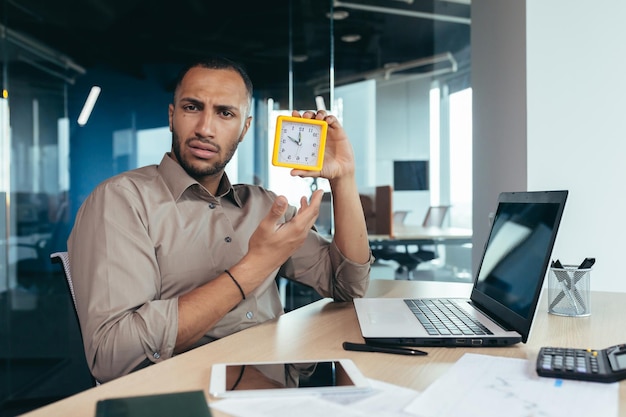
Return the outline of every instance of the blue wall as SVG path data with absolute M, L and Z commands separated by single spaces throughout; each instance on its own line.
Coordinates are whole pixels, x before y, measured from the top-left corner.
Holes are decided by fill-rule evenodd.
M 72 218 L 88 194 L 101 182 L 110 177 L 128 169 L 127 161 L 113 159 L 113 131 L 127 129 L 144 129 L 167 126 L 168 122 L 168 108 L 173 92 L 173 79 L 177 71 L 164 67 L 154 68 L 143 78 L 134 78 L 106 68 L 97 68 L 89 69 L 87 74 L 78 78 L 76 84 L 68 89 L 68 115 L 70 120 L 70 199 Z M 76 121 L 92 85 L 99 85 L 102 90 L 88 122 L 85 126 L 79 127 Z

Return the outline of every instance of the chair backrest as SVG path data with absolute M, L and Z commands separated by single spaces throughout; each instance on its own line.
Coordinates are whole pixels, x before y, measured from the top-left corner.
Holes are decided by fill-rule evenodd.
M 393 212 L 393 221 L 394 225 L 403 225 L 405 222 L 407 215 L 411 212 L 407 210 L 398 210 Z
M 78 313 L 76 307 L 76 298 L 74 290 L 70 267 L 70 261 L 68 252 L 65 251 L 61 252 L 55 252 L 49 255 L 52 263 L 59 263 L 62 265 L 67 285 L 71 295 L 74 308 L 75 315 L 78 323 L 79 323 Z M 100 386 L 100 382 L 92 375 L 93 381 L 96 386 Z M 79 331 L 80 329 L 80 323 L 79 325 Z
M 431 226 L 439 227 L 443 226 L 444 221 L 447 214 L 451 206 L 445 205 L 440 206 L 430 206 L 423 221 L 422 226 L 427 227 L 433 227 Z
M 71 295 L 74 307 L 76 310 L 76 301 L 71 274 L 69 256 L 68 252 L 56 252 L 49 255 L 53 263 L 61 263 L 62 265 L 67 284 Z
M 392 236 L 393 234 L 393 187 L 386 185 L 388 186 L 377 186 L 375 193 L 375 217 L 376 221 L 375 232 L 377 234 L 384 234 Z

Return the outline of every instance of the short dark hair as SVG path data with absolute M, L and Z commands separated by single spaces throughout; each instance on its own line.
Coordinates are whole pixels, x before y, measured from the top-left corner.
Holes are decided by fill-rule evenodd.
M 181 84 L 183 79 L 187 72 L 193 68 L 198 67 L 209 69 L 224 70 L 234 70 L 241 76 L 246 87 L 249 99 L 251 100 L 253 96 L 253 85 L 251 80 L 243 66 L 243 65 L 229 59 L 223 57 L 211 56 L 188 63 L 180 70 L 175 83 L 174 95 Z

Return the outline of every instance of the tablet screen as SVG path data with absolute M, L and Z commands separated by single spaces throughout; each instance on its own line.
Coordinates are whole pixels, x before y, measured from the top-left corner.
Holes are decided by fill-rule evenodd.
M 272 363 L 268 364 L 226 364 L 226 387 L 226 391 L 271 389 L 292 388 L 309 388 L 349 386 L 354 386 L 355 384 L 339 361 L 323 361 L 317 362 Z

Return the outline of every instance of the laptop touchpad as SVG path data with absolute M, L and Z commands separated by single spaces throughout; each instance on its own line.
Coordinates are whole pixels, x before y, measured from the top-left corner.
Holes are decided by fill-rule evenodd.
M 369 323 L 378 325 L 383 324 L 397 324 L 402 323 L 410 321 L 407 316 L 403 314 L 395 312 L 372 312 L 368 313 Z

